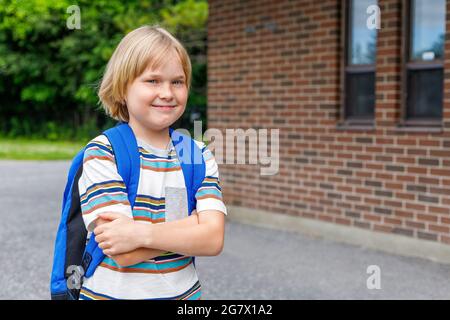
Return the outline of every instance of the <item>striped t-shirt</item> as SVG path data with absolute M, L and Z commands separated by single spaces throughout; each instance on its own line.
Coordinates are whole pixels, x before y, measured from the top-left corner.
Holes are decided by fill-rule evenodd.
M 83 164 L 83 172 L 78 182 L 83 219 L 90 237 L 94 227 L 94 221 L 99 213 L 110 211 L 122 213 L 141 223 L 160 223 L 188 217 L 187 199 L 183 173 L 174 147 L 171 143 L 166 150 L 156 148 L 137 138 L 140 156 L 140 177 L 135 205 L 131 210 L 123 180 L 118 173 L 113 150 L 106 136 L 100 135 L 89 142 L 85 150 Z M 201 286 L 191 257 L 169 252 L 162 255 L 132 266 L 122 267 L 106 256 L 90 278 L 85 278 L 80 293 L 80 299 L 201 299 Z M 196 194 L 198 212 L 206 210 L 217 210 L 227 214 L 226 208 L 223 202 L 219 179 L 218 167 L 213 155 L 203 143 L 196 141 L 197 145 L 201 148 L 206 166 L 205 179 Z

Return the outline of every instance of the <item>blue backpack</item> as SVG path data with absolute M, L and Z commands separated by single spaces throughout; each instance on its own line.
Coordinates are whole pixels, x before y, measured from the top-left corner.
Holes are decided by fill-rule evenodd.
M 83 159 L 85 147 L 73 158 L 63 196 L 61 219 L 56 237 L 50 287 L 52 300 L 77 300 L 80 292 L 83 276 L 88 277 L 92 276 L 95 270 L 105 256 L 92 235 L 86 245 L 87 231 L 82 216 L 80 204 L 80 197 L 78 187 L 78 181 L 83 171 Z M 118 125 L 107 130 L 103 133 L 108 139 L 112 146 L 118 171 L 122 178 L 127 189 L 128 198 L 132 208 L 136 197 L 140 173 L 140 157 L 135 135 L 127 123 L 119 123 Z M 188 200 L 188 208 L 189 216 L 196 207 L 195 194 L 200 187 L 205 177 L 205 163 L 200 149 L 193 139 L 170 128 L 169 132 L 178 156 L 184 177 Z

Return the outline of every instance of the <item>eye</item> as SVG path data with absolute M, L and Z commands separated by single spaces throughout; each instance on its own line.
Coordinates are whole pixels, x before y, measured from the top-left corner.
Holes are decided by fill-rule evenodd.
M 158 83 L 158 80 L 156 79 L 152 79 L 145 81 L 152 84 L 154 84 Z
M 177 85 L 183 85 L 184 83 L 184 81 L 182 80 L 175 80 L 173 83 Z

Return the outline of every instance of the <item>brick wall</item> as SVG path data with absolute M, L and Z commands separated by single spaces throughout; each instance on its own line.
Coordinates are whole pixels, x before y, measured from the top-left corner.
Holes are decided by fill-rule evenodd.
M 380 0 L 381 16 L 381 29 L 378 34 L 377 56 L 375 128 L 371 130 L 337 129 L 340 109 L 341 27 L 341 8 L 339 0 L 267 1 L 210 0 L 208 30 L 208 127 L 221 129 L 225 133 L 225 128 L 280 128 L 280 172 L 273 176 L 260 176 L 260 165 L 220 165 L 221 180 L 226 204 L 298 216 L 382 232 L 391 233 L 450 244 L 450 41 L 446 41 L 444 115 L 444 128 L 439 132 L 425 132 L 401 131 L 395 129 L 400 120 L 401 68 L 401 0 Z M 450 34 L 450 0 L 447 6 L 447 34 Z

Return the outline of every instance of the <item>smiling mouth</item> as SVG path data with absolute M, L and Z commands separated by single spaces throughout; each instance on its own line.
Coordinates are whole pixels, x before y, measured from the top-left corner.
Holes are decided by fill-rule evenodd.
M 177 106 L 175 105 L 170 105 L 172 106 L 166 105 L 152 105 L 152 107 L 161 108 L 168 108 L 166 109 L 174 108 Z

